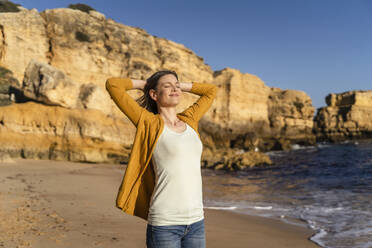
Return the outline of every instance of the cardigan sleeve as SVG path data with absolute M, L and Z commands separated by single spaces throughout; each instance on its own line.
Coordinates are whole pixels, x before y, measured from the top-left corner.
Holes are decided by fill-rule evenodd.
M 196 121 L 199 121 L 202 117 L 205 114 L 212 104 L 214 99 L 216 96 L 217 89 L 216 85 L 209 83 L 192 82 L 192 87 L 190 91 L 192 93 L 196 94 L 200 96 L 200 98 L 190 106 L 182 112 L 183 114 L 188 116 Z
M 147 110 L 140 106 L 126 91 L 133 88 L 133 81 L 129 78 L 125 78 L 113 77 L 107 79 L 105 86 L 112 99 L 119 108 L 130 120 L 133 124 L 137 127 L 142 111 Z

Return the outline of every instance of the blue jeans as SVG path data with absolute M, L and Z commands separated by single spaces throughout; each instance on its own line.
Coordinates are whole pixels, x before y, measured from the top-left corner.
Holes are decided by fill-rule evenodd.
M 196 222 L 189 225 L 176 225 L 158 226 L 154 226 L 150 224 L 147 224 L 146 238 L 146 242 L 147 248 L 205 248 L 206 246 L 205 234 L 204 223 L 204 219 Z

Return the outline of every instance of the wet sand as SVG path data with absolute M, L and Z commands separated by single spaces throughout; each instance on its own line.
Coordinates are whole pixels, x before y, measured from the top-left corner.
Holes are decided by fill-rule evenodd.
M 14 163 L 0 163 L 0 247 L 35 247 L 40 248 L 67 247 L 71 248 L 96 247 L 124 248 L 146 247 L 145 242 L 147 221 L 127 214 L 115 207 L 115 198 L 125 170 L 125 165 L 76 163 L 60 161 L 16 159 Z M 230 211 L 205 209 L 205 224 L 207 247 L 215 248 L 224 247 L 263 247 L 267 248 L 296 247 L 304 248 L 319 247 L 308 239 L 313 234 L 312 230 L 300 226 L 287 224 L 278 220 L 240 214 Z

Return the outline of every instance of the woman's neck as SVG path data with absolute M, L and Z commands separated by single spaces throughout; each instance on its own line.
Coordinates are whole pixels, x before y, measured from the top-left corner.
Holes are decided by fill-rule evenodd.
M 169 125 L 173 126 L 177 126 L 177 124 L 179 124 L 181 120 L 177 117 L 177 114 L 175 108 L 171 109 L 170 109 L 163 111 L 162 111 L 159 113 L 163 120 Z

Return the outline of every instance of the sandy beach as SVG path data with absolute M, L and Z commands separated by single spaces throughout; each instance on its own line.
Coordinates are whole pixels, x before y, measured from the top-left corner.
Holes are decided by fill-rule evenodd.
M 115 207 L 116 194 L 124 173 L 125 165 L 76 163 L 60 161 L 16 159 L 14 163 L 0 163 L 0 247 L 35 247 L 39 248 L 66 247 L 111 247 L 145 247 L 146 221 L 126 214 Z M 279 220 L 240 214 L 229 211 L 205 209 L 205 222 L 207 246 L 212 248 L 225 247 L 263 247 L 267 248 L 296 247 L 302 248 L 319 247 L 309 240 L 314 231 L 299 226 L 287 224 Z

